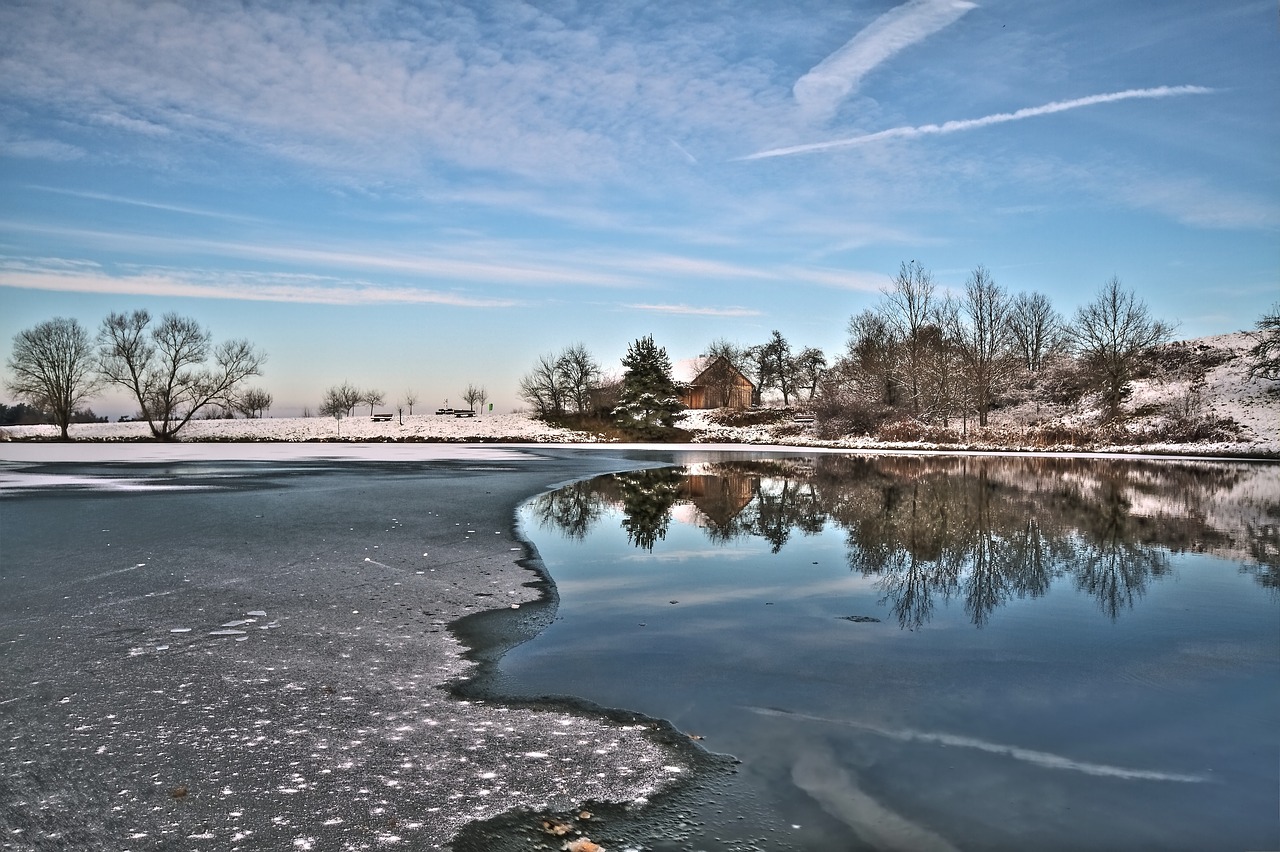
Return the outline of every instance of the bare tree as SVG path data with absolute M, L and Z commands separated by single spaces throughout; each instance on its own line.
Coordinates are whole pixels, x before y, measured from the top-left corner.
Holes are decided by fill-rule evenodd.
M 489 398 L 487 390 L 482 384 L 478 391 L 477 401 L 482 411 L 484 408 L 485 404 Z
M 1253 361 L 1248 372 L 1251 378 L 1280 379 L 1280 303 L 1272 307 L 1269 314 L 1264 314 L 1256 323 L 1256 330 L 1252 335 L 1255 343 L 1248 352 Z
M 468 404 L 470 410 L 474 411 L 477 404 L 486 396 L 486 391 L 482 388 L 469 383 L 462 396 L 463 401 Z
M 862 390 L 857 396 L 880 404 L 895 405 L 899 399 L 899 386 L 895 379 L 897 358 L 900 348 L 894 329 L 881 312 L 866 310 L 851 318 L 848 325 L 849 339 L 846 357 L 854 371 L 848 375 L 859 375 Z
M 549 353 L 540 356 L 532 370 L 521 379 L 519 389 L 520 396 L 535 409 L 538 416 L 561 415 L 565 412 L 564 401 L 565 392 L 561 380 L 561 375 L 557 367 L 558 359 L 555 355 Z
M 919 336 L 920 406 L 918 415 L 928 422 L 940 418 L 943 426 L 949 426 L 951 415 L 958 413 L 965 414 L 969 409 L 972 397 L 964 381 L 964 356 L 961 341 L 964 329 L 961 303 L 949 295 L 944 298 L 935 300 L 931 313 L 932 322 L 922 327 Z
M 63 440 L 69 440 L 68 428 L 73 414 L 81 403 L 95 395 L 103 385 L 102 379 L 96 374 L 93 343 L 87 331 L 74 319 L 56 318 L 22 331 L 15 336 L 11 355 L 6 364 L 11 376 L 7 382 L 8 389 L 16 397 L 50 412 Z
M 1038 373 L 1049 357 L 1063 345 L 1063 332 L 1065 324 L 1061 316 L 1053 307 L 1047 296 L 1037 293 L 1020 293 L 1013 301 L 1009 315 L 1009 328 L 1023 367 L 1030 373 Z
M 926 351 L 925 330 L 932 322 L 935 288 L 931 273 L 916 260 L 901 263 L 900 269 L 885 296 L 881 312 L 900 345 L 902 356 L 899 360 L 896 379 L 902 386 L 913 414 L 920 414 L 921 398 L 920 386 L 922 369 Z
M 369 405 L 370 407 L 370 416 L 373 415 L 375 406 L 385 403 L 385 395 L 383 391 L 374 389 L 368 389 L 361 393 L 358 402 Z
M 817 389 L 827 365 L 826 357 L 822 350 L 812 347 L 804 347 L 793 360 L 796 387 L 807 389 L 810 402 L 814 399 Z
M 415 390 L 410 389 L 405 391 L 404 396 L 405 403 L 409 410 L 408 412 L 411 416 L 413 413 L 413 406 L 417 403 L 419 398 Z
M 341 385 L 333 386 L 327 389 L 318 412 L 323 416 L 331 416 L 337 421 L 339 438 L 340 436 L 340 424 L 342 417 L 347 415 L 355 406 L 361 402 L 362 393 L 349 383 L 345 382 Z
M 790 405 L 790 396 L 795 395 L 795 366 L 789 342 L 778 331 L 774 329 L 768 342 L 760 347 L 758 355 L 759 361 L 759 373 L 761 380 L 761 390 L 767 388 L 775 388 L 782 393 L 784 406 Z
M 1009 344 L 1009 319 L 1011 304 L 1005 292 L 996 284 L 989 271 L 979 264 L 972 272 L 965 286 L 965 295 L 961 304 L 962 322 L 959 328 L 959 345 L 965 364 L 969 388 L 968 397 L 979 418 L 979 424 L 986 427 L 993 396 L 993 389 L 1009 378 L 1013 370 L 1014 362 Z
M 736 369 L 743 371 L 743 349 L 722 337 L 711 342 L 703 356 L 707 363 L 721 357 L 728 361 Z
M 579 413 L 586 413 L 591 409 L 591 394 L 601 382 L 602 369 L 583 344 L 579 343 L 566 348 L 558 357 L 556 363 L 559 385 L 563 390 L 565 407 L 570 408 Z
M 262 389 L 254 388 L 245 391 L 234 400 L 234 408 L 249 418 L 261 418 L 266 411 L 270 409 L 273 399 L 271 394 Z
M 244 340 L 232 340 L 214 346 L 209 333 L 194 320 L 173 313 L 165 314 L 153 328 L 148 311 L 138 310 L 130 314 L 112 313 L 103 322 L 99 335 L 99 370 L 106 380 L 126 388 L 136 399 L 154 437 L 161 440 L 174 440 L 182 427 L 205 406 L 233 396 L 239 384 L 249 377 L 259 375 L 266 356 Z M 212 358 L 212 368 L 205 365 Z
M 1168 340 L 1174 330 L 1171 326 L 1152 318 L 1146 304 L 1137 298 L 1133 292 L 1122 289 L 1119 279 L 1113 276 L 1102 288 L 1093 302 L 1078 309 L 1069 333 L 1076 352 L 1083 362 L 1095 388 L 1100 392 L 1107 419 L 1117 417 L 1138 358 L 1146 350 Z
M 698 360 L 697 367 L 699 373 L 706 371 L 720 359 L 733 369 L 717 369 L 704 376 L 712 402 L 708 404 L 728 405 L 733 393 L 735 378 L 735 370 L 745 374 L 751 370 L 741 348 L 725 339 L 721 338 L 712 342 Z

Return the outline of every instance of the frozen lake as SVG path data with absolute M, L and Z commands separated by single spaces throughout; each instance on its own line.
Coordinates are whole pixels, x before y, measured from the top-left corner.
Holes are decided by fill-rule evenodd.
M 536 546 L 560 593 L 557 620 L 501 660 L 493 689 L 522 696 L 568 694 L 670 720 L 709 749 L 739 758 L 738 772 L 674 839 L 682 849 L 1280 849 L 1277 793 L 1280 740 L 1280 498 L 1275 465 L 1069 459 L 822 456 L 715 461 L 604 476 L 540 496 L 520 508 L 520 527 Z M 637 846 L 660 840 L 641 831 L 625 836 Z
M 563 840 L 540 834 L 534 815 L 588 801 L 652 796 L 650 808 L 599 810 L 590 834 L 608 849 L 1280 848 L 1275 805 L 1280 747 L 1280 465 L 1217 462 L 772 454 L 691 450 L 453 448 L 426 459 L 421 448 L 139 447 L 65 447 L 74 460 L 39 461 L 43 447 L 12 447 L 0 468 L 0 824 L 6 849 L 436 849 L 463 828 L 461 849 L 559 848 Z M 477 695 L 562 696 L 669 720 L 685 734 L 685 752 L 658 749 L 649 725 L 574 709 L 573 702 L 515 706 L 452 697 L 446 684 L 468 683 Z M 491 658 L 521 638 L 477 679 L 450 627 L 466 616 L 485 621 Z M 512 535 L 513 514 L 556 584 L 554 600 L 515 562 L 526 550 Z M 736 772 L 693 773 L 695 747 L 736 757 Z M 697 777 L 672 795 L 652 793 L 673 778 Z

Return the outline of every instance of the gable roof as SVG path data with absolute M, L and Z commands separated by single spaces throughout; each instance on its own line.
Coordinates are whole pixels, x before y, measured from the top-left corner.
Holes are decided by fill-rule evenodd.
M 689 380 L 684 383 L 691 385 L 704 384 L 703 378 L 713 370 L 721 367 L 730 371 L 739 377 L 755 391 L 756 387 L 749 377 L 722 356 L 717 356 L 711 360 Z M 694 359 L 695 364 L 702 359 Z

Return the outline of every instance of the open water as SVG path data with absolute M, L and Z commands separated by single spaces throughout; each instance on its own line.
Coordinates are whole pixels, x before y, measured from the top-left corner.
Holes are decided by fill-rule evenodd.
M 539 496 L 522 507 L 518 517 L 560 592 L 558 617 L 547 630 L 502 658 L 493 688 L 512 696 L 569 695 L 666 719 L 709 749 L 740 760 L 736 774 L 685 821 L 672 849 L 1280 849 L 1280 491 L 1276 465 L 979 457 L 708 458 L 705 462 L 604 476 Z M 628 835 L 633 848 L 662 846 L 642 832 Z

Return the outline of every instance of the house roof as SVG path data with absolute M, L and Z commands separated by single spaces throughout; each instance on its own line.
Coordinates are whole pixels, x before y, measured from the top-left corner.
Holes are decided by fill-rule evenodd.
M 709 361 L 704 355 L 694 358 L 681 359 L 672 364 L 672 377 L 677 383 L 689 386 L 701 384 L 700 379 L 719 362 L 725 360 L 721 355 Z M 729 363 L 729 367 L 754 389 L 756 385 L 748 376 Z

